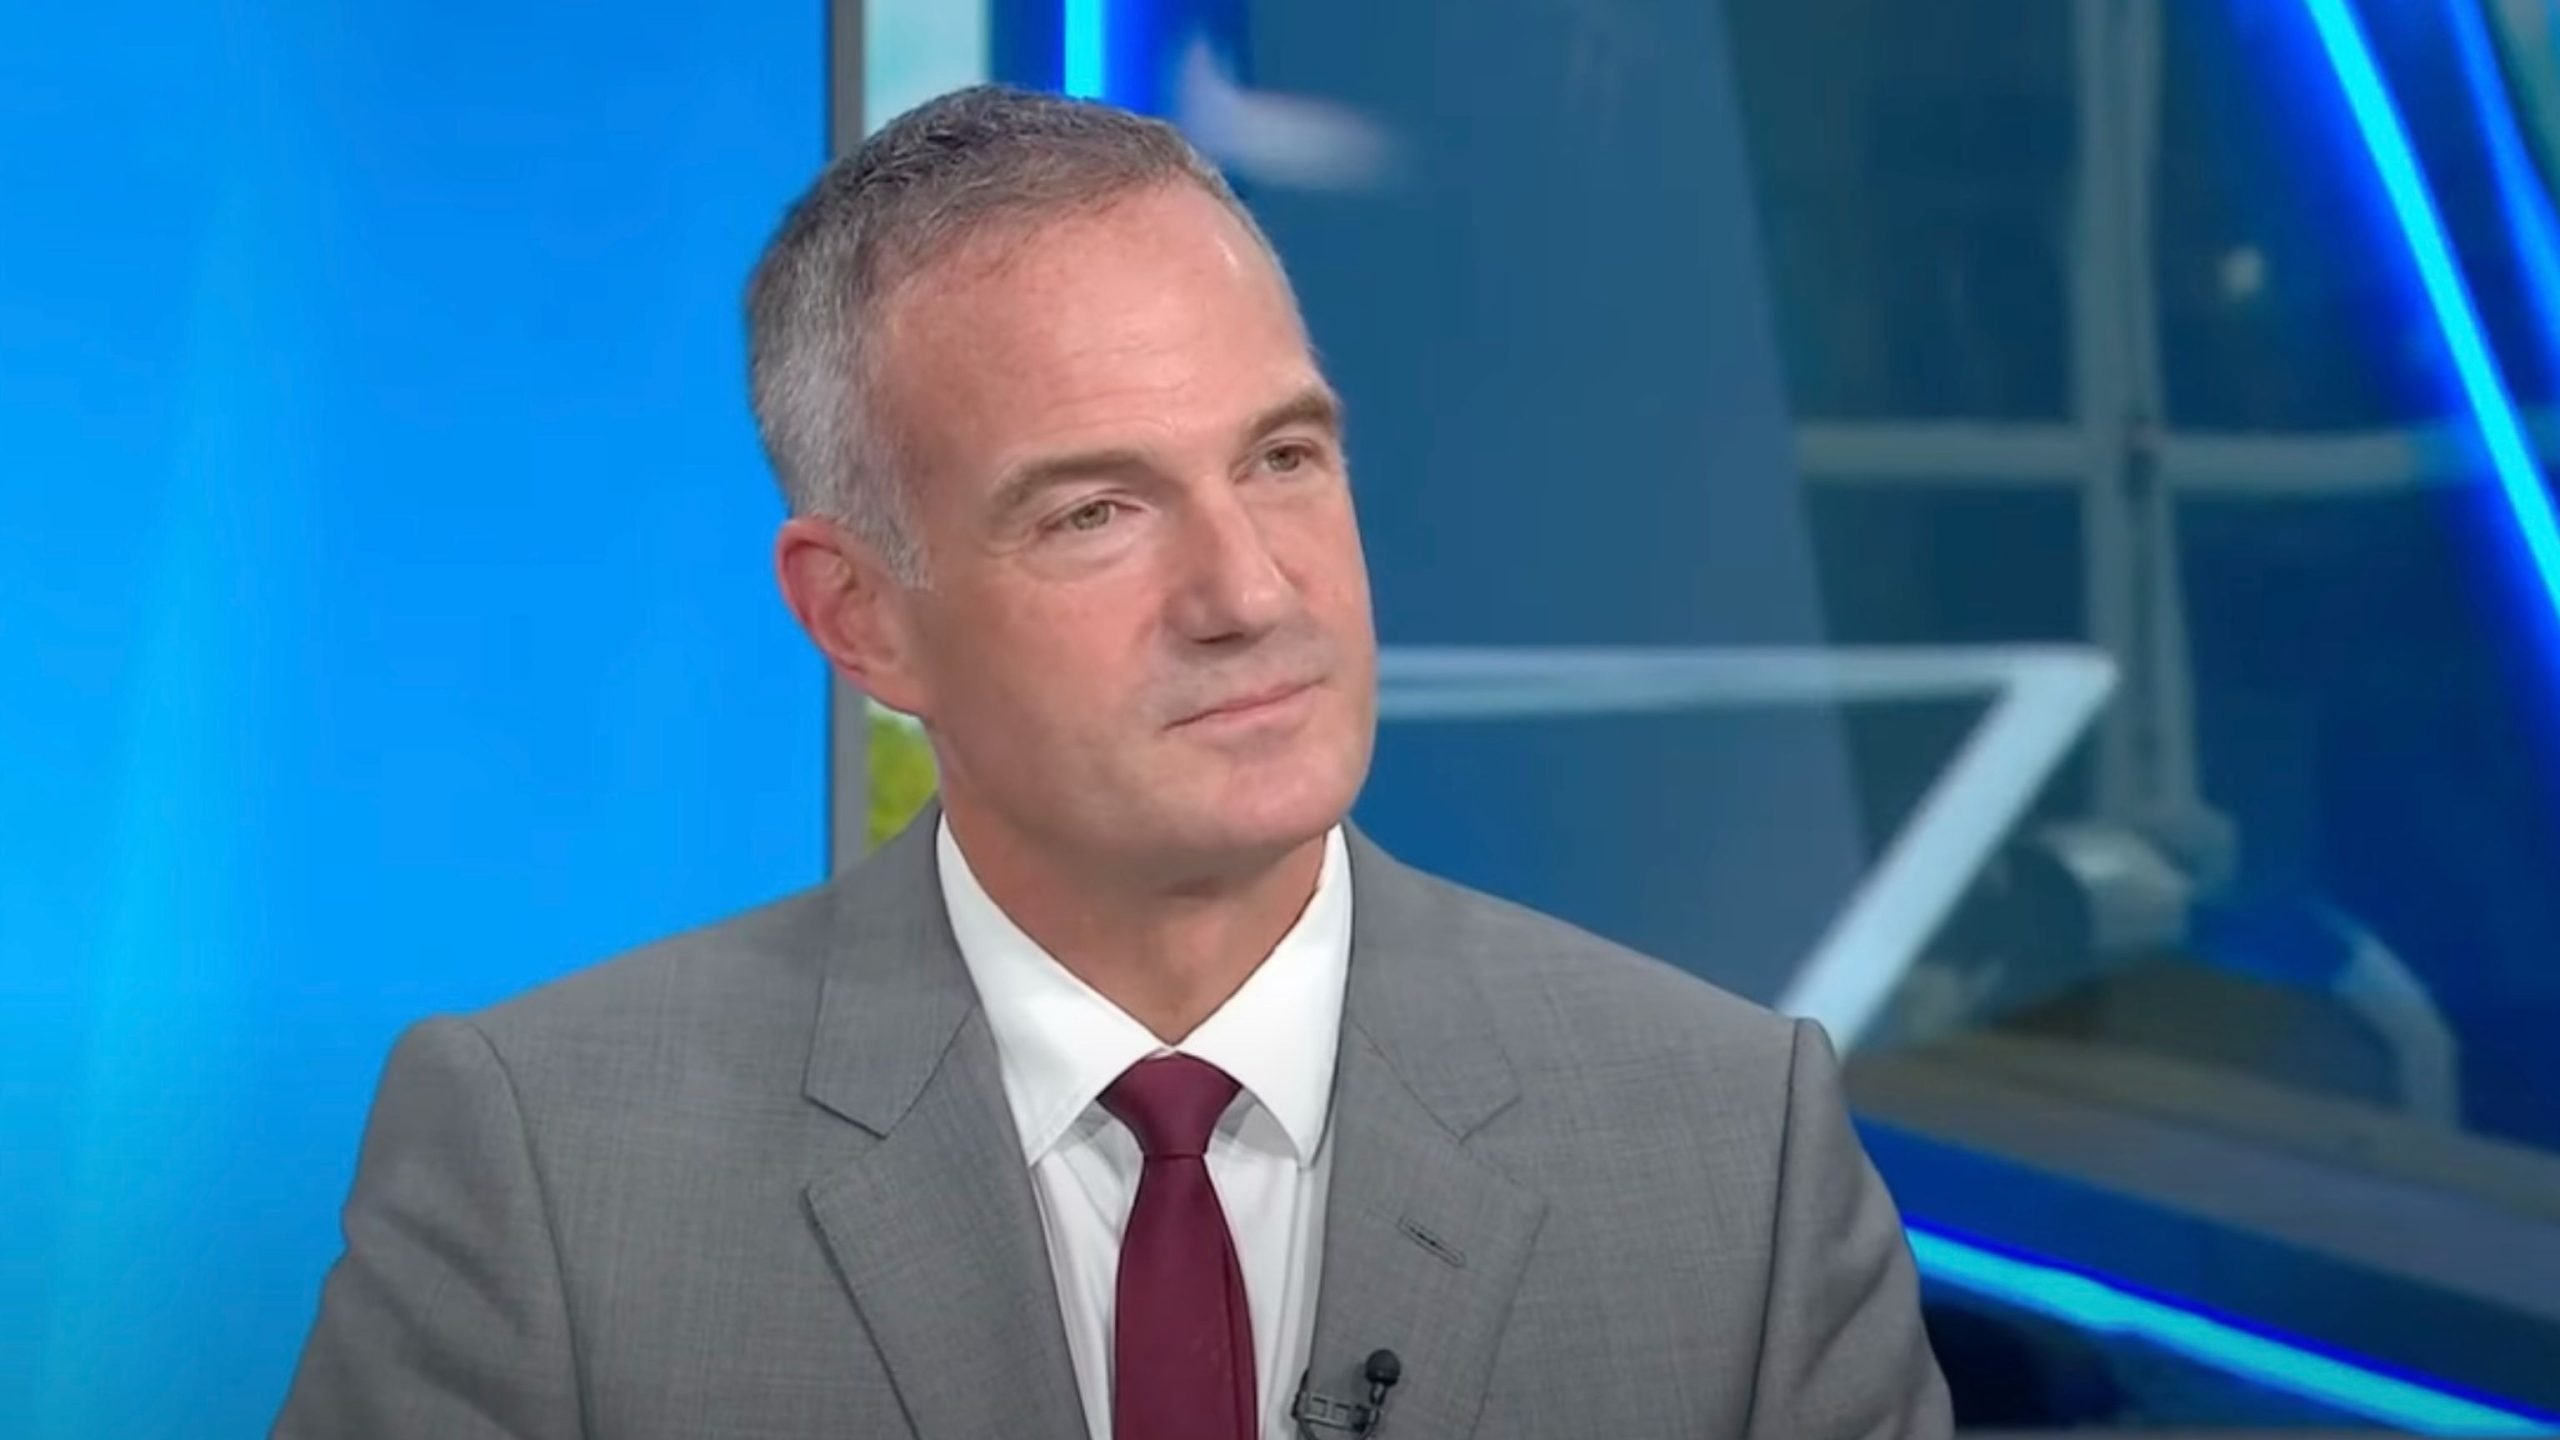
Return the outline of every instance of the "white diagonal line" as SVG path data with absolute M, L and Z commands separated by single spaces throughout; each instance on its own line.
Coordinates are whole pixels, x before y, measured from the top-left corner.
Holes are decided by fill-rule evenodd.
M 1462 721 L 1993 696 L 1992 707 L 1852 894 L 1776 1003 L 1781 1012 L 1819 1020 L 1844 1049 L 1857 1043 L 1914 960 L 2107 698 L 2117 679 L 2113 661 L 2087 646 L 1873 648 L 1707 648 L 1676 649 L 1391 647 L 1381 654 L 1381 717 L 1401 721 Z

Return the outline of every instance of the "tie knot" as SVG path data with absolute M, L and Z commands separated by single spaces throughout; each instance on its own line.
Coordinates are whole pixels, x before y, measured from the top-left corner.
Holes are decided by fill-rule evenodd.
M 1102 1095 L 1101 1104 L 1134 1133 L 1146 1159 L 1201 1158 L 1218 1120 L 1239 1090 L 1238 1082 L 1215 1066 L 1191 1056 L 1173 1054 L 1142 1060 L 1125 1071 Z

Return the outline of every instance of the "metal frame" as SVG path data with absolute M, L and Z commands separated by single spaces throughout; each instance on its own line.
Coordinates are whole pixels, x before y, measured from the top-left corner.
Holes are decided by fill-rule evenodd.
M 869 801 L 868 698 L 830 667 L 828 697 L 827 832 L 829 873 L 841 873 L 859 862 L 866 850 Z M 856 149 L 864 136 L 865 0 L 828 0 L 825 16 L 827 61 L 827 154 L 830 160 Z
M 2161 11 L 2150 0 L 2074 0 L 2079 162 L 2071 263 L 2073 414 L 2068 422 L 1805 424 L 1796 433 L 1800 471 L 1806 483 L 2069 488 L 2080 492 L 2088 640 L 2116 661 L 2124 681 L 2117 702 L 2098 719 L 2093 820 L 2150 843 L 2217 847 L 2229 828 L 2200 794 L 2191 656 L 2178 560 L 2178 497 L 2200 492 L 2253 494 L 2278 499 L 2479 480 L 2477 425 L 2460 422 L 2332 437 L 2171 432 L 2168 428 L 2154 288 L 2152 201 L 2161 98 Z M 2393 1050 L 2407 1108 L 2446 1125 L 2458 1118 L 2458 1044 L 2416 975 L 2368 929 L 2337 915 L 2357 958 L 2331 994 Z M 2224 855 L 2184 855 L 2199 892 L 2217 884 Z M 2537 440 L 2560 440 L 2560 420 L 2546 413 L 2525 427 Z
M 1864 1038 L 1922 952 L 2103 704 L 2115 683 L 2115 666 L 2088 647 L 2010 646 L 1856 648 L 1718 647 L 1654 650 L 1553 647 L 1389 647 L 1381 652 L 1380 719 L 1397 723 L 1509 721 L 1564 715 L 1608 715 L 1988 697 L 1991 707 L 1846 899 L 1774 1004 L 1782 1013 L 1816 1019 L 1845 1050 Z

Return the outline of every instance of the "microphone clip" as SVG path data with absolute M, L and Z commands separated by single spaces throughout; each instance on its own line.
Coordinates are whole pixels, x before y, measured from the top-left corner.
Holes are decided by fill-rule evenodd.
M 1392 1350 L 1375 1350 L 1364 1363 L 1363 1376 L 1369 1390 L 1365 1404 L 1310 1392 L 1311 1372 L 1303 1372 L 1289 1412 L 1303 1440 L 1319 1440 L 1315 1432 L 1320 1429 L 1365 1439 L 1380 1433 L 1388 1392 L 1401 1380 L 1401 1361 Z
M 1290 1410 L 1291 1417 L 1306 1440 L 1317 1440 L 1313 1432 L 1317 1429 L 1364 1437 L 1372 1433 L 1377 1422 L 1373 1408 L 1365 1404 L 1309 1393 L 1304 1377 Z

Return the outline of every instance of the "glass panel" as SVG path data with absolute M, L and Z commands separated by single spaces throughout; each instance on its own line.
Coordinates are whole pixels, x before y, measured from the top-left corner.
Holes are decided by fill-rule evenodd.
M 1350 402 L 1390 678 L 1389 723 L 1362 822 L 1409 857 L 1628 940 L 1732 988 L 1821 1017 L 1847 1046 L 1873 1149 L 1922 1237 L 1937 1329 L 1973 1421 L 2461 1426 L 2560 1407 L 2560 1066 L 2544 1040 L 2560 1023 L 2559 630 L 2517 537 L 2516 502 L 2542 486 L 2526 451 L 2484 446 L 2482 422 L 2532 427 L 2551 372 L 2533 259 L 2481 117 L 2508 114 L 2537 190 L 2549 138 L 2466 78 L 2455 7 L 2302 0 L 1754 0 L 1389 7 L 1300 0 L 1252 8 L 1246 81 L 1351 113 L 1394 139 L 1404 165 L 1386 182 L 1241 176 L 1293 268 L 1318 340 Z M 2538 96 L 2560 81 L 2511 19 L 2483 33 L 2498 70 Z M 2431 291 L 2415 258 L 2431 224 L 2450 263 Z M 2395 204 L 2374 146 L 2423 182 Z
M 2153 229 L 2166 414 L 2176 426 L 2252 431 L 2346 430 L 2455 417 L 2461 405 L 2437 331 L 2380 186 L 2298 5 L 2182 3 L 2158 6 L 2163 35 Z
M 1791 400 L 1799 418 L 2058 417 L 2070 410 L 2069 241 L 2077 138 L 2068 5 L 1972 0 L 1916 5 L 1889 0 L 1802 0 L 1793 4 L 1738 4 L 1729 13 L 1741 104 Z

